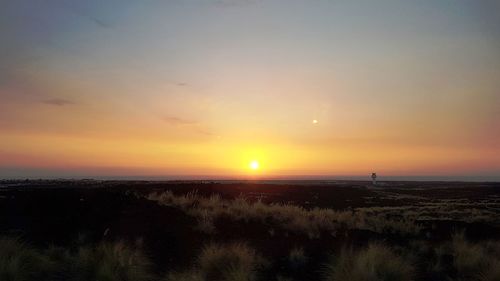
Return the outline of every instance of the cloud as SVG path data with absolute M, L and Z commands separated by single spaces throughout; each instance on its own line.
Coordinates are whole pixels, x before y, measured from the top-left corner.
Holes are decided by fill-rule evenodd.
M 257 4 L 262 1 L 260 0 L 218 0 L 214 2 L 214 5 L 220 7 L 238 7 L 251 5 L 256 4 Z
M 197 133 L 198 134 L 208 136 L 214 136 L 214 134 L 205 128 L 204 127 L 200 122 L 193 120 L 183 119 L 178 117 L 172 116 L 168 116 L 161 119 L 171 126 L 181 127 L 185 127 L 192 131 Z
M 66 7 L 65 9 L 71 13 L 72 13 L 77 16 L 87 20 L 91 22 L 97 26 L 101 28 L 109 28 L 113 27 L 110 23 L 83 10 L 79 10 L 74 7 Z
M 170 125 L 179 126 L 189 126 L 198 125 L 198 121 L 188 120 L 172 116 L 167 116 L 169 117 L 164 117 L 163 120 Z
M 202 129 L 198 129 L 197 132 L 200 134 L 208 136 L 214 136 L 214 134 L 208 131 Z
M 108 23 L 103 21 L 104 20 L 99 19 L 95 17 L 89 16 L 87 16 L 88 19 L 93 22 L 98 26 L 102 28 L 110 28 L 112 27 L 111 24 Z
M 72 105 L 76 103 L 74 102 L 69 100 L 57 98 L 52 98 L 54 99 L 49 99 L 41 101 L 43 103 L 49 105 L 57 106 L 61 106 Z

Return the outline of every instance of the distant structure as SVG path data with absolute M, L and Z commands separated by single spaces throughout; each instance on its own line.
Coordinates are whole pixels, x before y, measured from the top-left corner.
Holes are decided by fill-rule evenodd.
M 371 177 L 372 179 L 372 184 L 375 186 L 377 183 L 376 178 L 377 180 L 377 174 L 376 173 L 372 173 Z

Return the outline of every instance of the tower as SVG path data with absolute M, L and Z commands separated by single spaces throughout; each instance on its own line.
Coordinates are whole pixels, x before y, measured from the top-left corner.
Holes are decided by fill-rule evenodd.
M 371 177 L 372 179 L 372 184 L 375 186 L 377 182 L 376 180 L 377 176 L 377 174 L 376 173 L 372 173 Z

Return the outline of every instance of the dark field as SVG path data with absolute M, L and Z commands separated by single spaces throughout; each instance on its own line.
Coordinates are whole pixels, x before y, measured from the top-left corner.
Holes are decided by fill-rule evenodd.
M 374 188 L 367 182 L 218 182 L 46 181 L 2 181 L 0 187 L 0 280 L 382 280 L 500 280 L 500 183 L 405 182 L 384 182 Z

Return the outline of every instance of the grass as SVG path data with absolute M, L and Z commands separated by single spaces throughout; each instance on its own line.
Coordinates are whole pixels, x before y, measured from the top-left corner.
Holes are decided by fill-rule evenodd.
M 15 238 L 0 238 L 0 280 L 5 281 L 114 281 L 147 281 L 151 280 L 176 281 L 251 281 L 264 280 L 261 275 L 271 264 L 269 260 L 263 257 L 245 243 L 217 244 L 210 244 L 201 249 L 199 256 L 195 259 L 192 268 L 183 272 L 167 272 L 163 279 L 152 273 L 150 260 L 138 248 L 127 246 L 122 242 L 102 243 L 92 246 L 82 246 L 73 250 L 57 247 L 50 247 L 46 249 L 36 249 Z M 414 264 L 420 264 L 420 268 L 427 271 L 433 267 L 432 271 L 439 273 L 439 280 L 472 281 L 500 281 L 500 241 L 485 241 L 478 243 L 468 242 L 463 232 L 457 232 L 450 241 L 435 248 L 424 241 L 420 241 L 411 247 L 394 249 L 384 244 L 370 243 L 367 247 L 356 250 L 345 248 L 332 256 L 324 266 L 322 281 L 350 280 L 355 281 L 413 281 L 417 271 Z M 310 261 L 303 247 L 297 246 L 290 249 L 286 257 L 289 267 L 288 275 L 303 268 Z M 436 257 L 425 261 L 418 253 L 434 253 Z M 279 271 L 276 277 L 281 280 L 287 279 Z M 414 257 L 419 257 L 418 263 L 414 262 Z
M 207 233 L 215 233 L 214 221 L 219 218 L 227 218 L 231 220 L 248 222 L 254 221 L 272 224 L 291 232 L 304 234 L 313 239 L 319 238 L 322 234 L 335 235 L 338 231 L 348 229 L 363 229 L 381 233 L 394 233 L 404 235 L 418 235 L 421 227 L 413 220 L 402 218 L 392 218 L 379 214 L 372 214 L 365 211 L 335 211 L 331 209 L 323 208 L 306 209 L 300 206 L 276 203 L 266 204 L 259 200 L 252 202 L 243 196 L 239 196 L 232 200 L 223 200 L 217 195 L 206 197 L 199 196 L 195 190 L 184 195 L 174 195 L 170 190 L 160 193 L 150 193 L 146 198 L 157 202 L 162 205 L 173 206 L 198 219 L 198 229 Z
M 107 243 L 101 243 L 92 247 L 81 247 L 75 252 L 60 247 L 50 247 L 44 251 L 32 248 L 23 243 L 19 239 L 11 238 L 0 238 L 0 281 L 41 281 L 45 280 L 84 281 L 94 280 L 105 281 L 146 281 L 153 280 L 149 270 L 150 262 L 138 249 L 126 246 L 123 242 Z
M 463 231 L 453 233 L 451 241 L 434 247 L 419 242 L 420 246 L 419 249 L 415 248 L 414 250 L 424 253 L 431 260 L 425 261 L 428 265 L 427 271 L 433 272 L 439 276 L 444 280 L 456 280 L 483 281 L 500 280 L 500 241 L 485 241 L 474 243 L 467 240 Z M 434 255 L 427 255 L 430 253 Z
M 245 244 L 239 243 L 235 243 L 225 246 L 214 244 L 209 245 L 203 249 L 201 254 L 198 259 L 198 264 L 202 277 L 206 280 L 231 281 L 251 281 L 257 279 L 258 270 L 264 267 L 266 263 L 266 261 L 252 249 Z
M 466 278 L 471 278 L 476 275 L 478 271 L 479 271 L 486 266 L 485 253 L 485 249 L 481 245 L 469 243 L 465 238 L 464 233 L 458 233 L 453 236 L 452 243 L 452 247 L 453 265 L 457 272 L 459 276 Z
M 107 243 L 102 243 L 92 246 L 83 246 L 73 251 L 59 247 L 51 247 L 41 250 L 30 247 L 15 238 L 0 238 L 0 281 L 7 281 L 103 281 L 146 281 L 161 280 L 151 270 L 151 264 L 149 260 L 138 248 L 127 246 L 123 242 Z M 259 271 L 267 265 L 267 261 L 253 249 L 243 243 L 233 243 L 228 245 L 210 244 L 202 249 L 193 269 L 182 273 L 174 272 L 169 272 L 163 280 L 168 281 L 250 281 L 257 280 Z
M 326 265 L 324 276 L 324 281 L 341 281 L 345 280 L 356 281 L 408 281 L 413 280 L 415 271 L 413 265 L 400 255 L 397 254 L 387 246 L 380 244 L 370 244 L 367 248 L 357 251 L 349 250 L 345 249 L 337 256 L 332 257 L 331 262 Z
M 197 220 L 196 231 L 204 232 L 204 241 L 221 241 L 226 238 L 223 228 L 217 229 L 217 223 L 248 222 L 263 224 L 264 239 L 295 239 L 287 241 L 285 251 L 271 257 L 264 257 L 245 243 L 216 244 L 212 242 L 199 250 L 199 256 L 192 257 L 192 261 L 168 268 L 157 265 L 159 272 L 152 273 L 151 262 L 139 247 L 131 246 L 121 242 L 89 244 L 69 249 L 54 247 L 36 249 L 16 238 L 0 238 L 0 281 L 158 281 L 211 281 L 298 280 L 303 272 L 312 273 L 315 280 L 332 281 L 338 280 L 369 281 L 413 280 L 500 281 L 500 241 L 470 242 L 463 232 L 455 233 L 450 240 L 436 243 L 423 234 L 417 221 L 429 212 L 440 214 L 449 209 L 431 205 L 425 208 L 425 213 L 419 212 L 418 208 L 384 207 L 363 208 L 346 211 L 318 208 L 307 209 L 300 206 L 285 204 L 267 204 L 259 200 L 252 201 L 242 196 L 230 200 L 222 199 L 218 194 L 203 198 L 194 191 L 182 196 L 168 192 L 151 194 L 146 198 L 179 209 Z M 360 249 L 344 248 L 341 242 L 354 243 L 360 239 L 371 239 L 385 243 L 373 242 Z M 354 229 L 370 230 L 374 232 L 360 238 L 354 235 L 366 235 L 366 232 L 348 232 Z M 326 257 L 329 250 L 336 251 L 327 262 Z M 325 238 L 324 235 L 330 235 L 327 239 L 311 241 L 307 239 Z M 324 262 L 322 278 L 317 277 Z M 288 236 L 288 232 L 305 236 Z M 193 231 L 189 223 L 187 230 Z M 479 214 L 471 212 L 471 217 Z
M 210 244 L 203 248 L 194 265 L 191 269 L 184 272 L 169 272 L 164 280 L 167 281 L 250 281 L 259 280 L 259 272 L 267 266 L 267 261 L 254 250 L 244 243 L 233 243 L 228 245 L 214 244 Z
M 29 247 L 18 239 L 14 238 L 5 237 L 0 239 L 0 280 L 5 281 L 17 281 L 40 280 L 45 280 L 50 273 L 53 267 L 52 263 L 37 251 Z
M 458 278 L 465 280 L 476 280 L 480 281 L 491 280 L 500 280 L 500 242 L 494 242 L 490 241 L 481 243 L 472 243 L 467 241 L 463 232 L 459 232 L 454 235 L 451 244 L 451 254 L 453 258 L 453 266 Z
M 107 280 L 112 281 L 116 280 L 125 281 L 147 281 L 153 279 L 149 271 L 150 263 L 148 259 L 144 256 L 140 250 L 126 246 L 123 242 L 116 242 L 114 243 L 102 243 L 94 247 L 84 247 L 79 249 L 74 255 L 70 257 L 71 264 L 68 271 L 72 281 L 99 280 Z
M 214 216 L 207 210 L 201 210 L 197 215 L 197 223 L 198 223 L 196 228 L 202 232 L 208 234 L 212 234 L 216 233 L 216 229 L 214 220 L 215 220 Z

